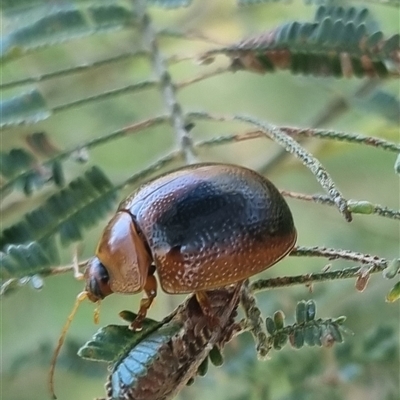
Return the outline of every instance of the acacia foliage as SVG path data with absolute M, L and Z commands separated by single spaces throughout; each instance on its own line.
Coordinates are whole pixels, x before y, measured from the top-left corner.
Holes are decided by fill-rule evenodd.
M 125 121 L 119 121 L 115 130 L 82 124 L 78 133 L 70 131 L 71 141 L 65 140 L 57 131 L 60 125 L 73 124 L 75 113 L 97 106 L 97 115 L 118 114 L 121 106 L 128 102 L 129 124 L 138 123 L 136 112 L 142 100 L 148 105 L 147 91 L 157 92 L 158 82 L 147 64 L 145 68 L 149 78 L 142 81 L 137 78 L 142 67 L 135 65 L 152 57 L 140 44 L 140 25 L 132 2 L 79 0 L 50 5 L 40 0 L 2 1 L 3 18 L 8 24 L 4 35 L 1 59 L 8 77 L 2 85 L 1 111 L 2 115 L 1 191 L 6 221 L 2 227 L 0 269 L 4 294 L 29 281 L 38 288 L 37 279 L 49 276 L 59 264 L 70 261 L 70 253 L 65 257 L 64 248 L 90 239 L 92 227 L 100 222 L 106 214 L 115 208 L 117 199 L 122 197 L 119 190 L 124 187 L 131 189 L 160 168 L 181 163 L 181 147 L 166 155 L 165 129 L 150 143 L 148 153 L 139 137 L 129 144 L 130 162 L 124 164 L 125 175 L 109 166 L 119 161 L 122 145 L 116 153 L 117 140 L 130 132 Z M 342 110 L 366 110 L 371 115 L 379 115 L 391 128 L 398 123 L 399 97 L 393 93 L 391 83 L 399 76 L 399 35 L 387 33 L 385 25 L 379 25 L 375 16 L 368 8 L 355 5 L 344 6 L 316 5 L 314 18 L 305 18 L 293 14 L 288 20 L 277 23 L 267 20 L 263 28 L 267 32 L 244 38 L 229 46 L 208 43 L 209 49 L 193 55 L 187 43 L 187 58 L 208 60 L 221 54 L 229 57 L 229 72 L 238 70 L 267 73 L 274 72 L 278 81 L 284 69 L 288 80 L 300 75 L 302 80 L 314 75 L 319 81 L 296 81 L 308 83 L 310 89 L 317 82 L 336 92 L 344 78 L 354 77 L 366 79 L 337 109 Z M 392 364 L 396 347 L 393 328 L 377 324 L 370 337 L 350 345 L 364 377 L 368 375 L 366 365 L 379 359 Z M 302 326 L 293 330 L 291 340 L 288 332 L 296 323 L 286 325 L 287 331 L 279 331 L 274 346 L 278 348 L 288 341 L 296 348 L 304 344 L 316 344 L 326 331 L 336 336 L 339 343 L 338 327 L 330 319 L 321 322 L 318 332 Z M 208 139 L 194 143 L 195 151 L 236 143 L 253 138 L 248 132 L 235 135 L 214 136 L 210 128 Z M 74 89 L 83 83 L 75 77 L 83 72 L 89 83 L 78 95 L 53 98 L 52 94 L 65 78 Z M 108 41 L 113 42 L 115 53 L 100 52 L 86 62 L 85 44 L 94 43 L 96 50 Z M 172 8 L 187 7 L 189 19 L 192 1 L 148 1 L 153 6 Z M 149 162 L 159 142 L 162 157 L 144 172 L 140 169 Z M 193 39 L 193 32 L 180 31 L 174 26 L 174 39 Z M 121 66 L 124 62 L 129 64 L 129 81 L 117 80 L 114 75 L 126 73 Z M 276 371 L 286 370 L 285 356 L 277 356 Z M 352 205 L 362 205 L 369 210 L 384 209 L 371 203 L 354 201 Z M 161 51 L 168 31 L 160 28 L 158 35 Z M 123 95 L 139 93 L 139 101 L 126 102 Z M 165 124 L 171 116 L 159 115 L 152 109 L 159 124 Z M 265 376 L 254 374 L 255 386 L 265 384 Z M 337 356 L 344 368 L 352 364 L 342 353 Z M 368 355 L 366 350 L 376 338 L 378 350 Z M 38 69 L 21 68 L 19 63 L 30 61 L 25 65 L 41 65 Z M 369 278 L 368 271 L 357 280 L 366 286 Z M 319 362 L 307 359 L 305 363 L 311 371 Z M 396 145 L 381 139 L 386 148 L 397 149 Z M 95 153 L 103 145 L 108 158 Z M 105 100 L 118 104 L 114 109 L 110 102 L 102 109 L 101 102 Z M 398 283 L 389 294 L 398 298 Z M 141 157 L 144 153 L 140 167 L 132 159 Z M 191 85 L 177 81 L 176 91 L 185 85 Z M 254 357 L 247 363 L 257 369 Z M 241 0 L 240 4 L 250 5 L 256 2 Z M 363 143 L 377 143 L 367 136 Z M 213 91 L 203 106 L 212 102 Z M 326 131 L 325 138 L 332 139 L 334 135 Z M 298 388 L 293 387 L 292 394 L 296 399 Z M 304 377 L 300 372 L 291 370 L 293 375 Z M 243 14 L 252 7 L 237 9 Z M 89 94 L 92 84 L 98 91 Z M 268 321 L 272 334 L 277 330 Z M 191 105 L 183 103 L 184 112 Z M 386 215 L 399 215 L 389 210 Z M 308 100 L 306 90 L 301 97 Z M 54 127 L 44 132 L 42 127 Z M 198 122 L 192 116 L 189 122 Z

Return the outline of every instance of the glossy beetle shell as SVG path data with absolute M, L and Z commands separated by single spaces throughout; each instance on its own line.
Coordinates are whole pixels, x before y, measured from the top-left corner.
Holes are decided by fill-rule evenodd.
M 241 281 L 266 269 L 281 259 L 293 248 L 296 238 L 296 232 L 290 210 L 282 196 L 272 183 L 254 171 L 238 166 L 222 164 L 199 164 L 179 169 L 149 182 L 120 204 L 119 210 L 128 212 L 138 228 L 144 236 L 157 270 L 161 286 L 166 293 L 186 293 L 217 288 Z

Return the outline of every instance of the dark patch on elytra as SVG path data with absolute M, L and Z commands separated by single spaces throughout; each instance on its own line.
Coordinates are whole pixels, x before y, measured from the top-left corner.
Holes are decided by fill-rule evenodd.
M 264 201 L 265 207 L 255 207 L 255 203 L 260 200 L 260 194 L 253 199 L 246 195 L 246 191 L 241 192 L 239 187 L 236 191 L 223 191 L 216 185 L 209 182 L 201 182 L 196 187 L 176 199 L 169 209 L 164 211 L 153 228 L 160 240 L 160 234 L 166 243 L 172 247 L 181 246 L 187 249 L 200 247 L 200 242 L 206 245 L 217 242 L 226 242 L 234 236 L 239 236 L 246 232 L 250 233 L 263 231 L 266 235 L 268 222 L 266 220 L 268 212 L 265 199 Z M 249 225 L 250 217 L 253 217 L 253 222 Z
M 270 182 L 257 175 L 245 180 L 241 177 L 227 176 L 214 180 L 203 180 L 181 192 L 176 197 L 157 217 L 151 228 L 151 243 L 171 247 L 170 255 L 177 259 L 183 254 L 195 254 L 211 247 L 223 248 L 241 240 L 265 244 L 269 238 L 285 237 L 292 234 L 294 230 L 294 224 L 289 208 L 279 192 Z

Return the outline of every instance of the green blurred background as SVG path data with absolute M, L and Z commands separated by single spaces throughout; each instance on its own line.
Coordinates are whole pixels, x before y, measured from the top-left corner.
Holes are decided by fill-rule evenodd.
M 400 313 L 399 304 L 385 304 L 385 296 L 394 283 L 377 275 L 372 277 L 364 293 L 355 291 L 354 281 L 339 281 L 315 285 L 312 293 L 305 287 L 287 288 L 262 293 L 257 296 L 261 310 L 266 316 L 281 308 L 291 323 L 297 300 L 316 300 L 319 317 L 347 316 L 346 326 L 354 332 L 354 336 L 347 336 L 345 342 L 330 349 L 306 348 L 296 351 L 288 348 L 271 354 L 271 360 L 258 362 L 252 337 L 245 333 L 225 348 L 225 365 L 221 368 L 210 367 L 208 375 L 183 391 L 178 399 L 263 400 L 337 400 L 394 400 L 400 398 L 399 329 Z M 364 82 L 358 79 L 311 78 L 281 72 L 263 76 L 244 71 L 208 79 L 178 92 L 178 97 L 185 111 L 200 110 L 228 113 L 247 113 L 276 124 L 307 127 L 316 123 L 334 100 L 343 99 L 348 106 L 346 111 L 326 122 L 323 127 L 375 136 L 397 141 L 399 137 L 398 114 L 390 118 L 378 106 L 372 106 L 367 97 L 358 98 L 353 94 Z M 1 300 L 2 329 L 1 395 L 4 400 L 36 400 L 48 398 L 46 381 L 51 353 L 76 296 L 84 287 L 69 274 L 47 278 L 43 290 L 37 291 L 26 285 Z M 162 113 L 164 109 L 159 91 L 151 90 L 96 103 L 56 115 L 33 126 L 26 126 L 5 130 L 2 134 L 2 152 L 24 145 L 24 136 L 43 130 L 59 148 L 65 149 L 133 122 Z M 155 25 L 199 31 L 217 42 L 228 43 L 291 20 L 310 21 L 313 17 L 317 6 L 307 6 L 298 1 L 288 4 L 273 3 L 243 8 L 237 7 L 234 1 L 197 0 L 188 8 L 174 10 L 150 9 Z M 392 258 L 399 256 L 399 224 L 395 220 L 355 215 L 353 223 L 347 224 L 336 209 L 289 199 L 297 227 L 299 245 L 337 247 Z M 326 167 L 346 197 L 377 203 L 399 209 L 399 180 L 393 169 L 395 154 L 358 145 L 312 140 L 306 145 Z M 64 167 L 69 181 L 92 165 L 99 165 L 114 183 L 118 183 L 175 148 L 177 142 L 171 128 L 165 126 L 132 135 L 92 150 L 87 166 L 67 161 Z M 132 31 L 123 30 L 70 42 L 43 50 L 2 66 L 3 82 L 96 60 L 131 49 L 138 39 Z M 93 323 L 93 305 L 88 303 L 81 306 L 68 334 L 68 340 L 56 372 L 56 389 L 59 400 L 85 400 L 104 395 L 105 365 L 81 361 L 75 352 L 98 329 Z M 49 104 L 56 105 L 151 77 L 149 62 L 142 60 L 130 60 L 111 66 L 37 85 Z M 278 150 L 278 146 L 267 140 L 259 139 L 198 151 L 198 160 L 239 163 L 260 170 Z M 312 174 L 297 160 L 290 156 L 268 171 L 268 176 L 279 188 L 307 193 L 322 192 Z M 48 188 L 26 199 L 22 193 L 15 192 L 2 203 L 2 230 L 41 202 L 55 190 Z M 329 262 L 321 259 L 287 258 L 258 278 L 301 274 L 320 270 Z M 101 325 L 120 322 L 118 312 L 123 309 L 136 310 L 140 300 L 138 296 L 111 296 L 101 306 Z M 213 46 L 205 42 L 160 38 L 160 46 L 167 55 L 193 55 Z M 239 125 L 199 122 L 190 133 L 195 141 L 220 135 L 244 131 Z M 224 57 L 219 57 L 214 64 L 203 66 L 190 61 L 172 65 L 170 71 L 177 82 L 226 64 Z M 369 5 L 383 31 L 389 35 L 399 29 L 398 8 Z M 160 319 L 171 311 L 184 297 L 160 294 L 149 316 Z M 81 259 L 91 256 L 107 217 L 97 228 L 89 231 L 81 247 Z M 399 82 L 387 81 L 380 88 L 398 96 Z M 73 247 L 63 250 L 63 264 L 71 263 Z M 12 20 L 3 16 L 4 32 L 12 28 Z M 18 89 L 1 93 L 4 98 L 18 93 Z M 338 268 L 353 265 L 340 261 L 332 263 Z

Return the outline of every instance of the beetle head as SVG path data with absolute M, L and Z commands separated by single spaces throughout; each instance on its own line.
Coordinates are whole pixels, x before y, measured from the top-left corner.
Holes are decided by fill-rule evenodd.
M 93 258 L 89 260 L 88 265 L 85 272 L 86 284 L 85 290 L 86 290 L 88 298 L 93 302 L 96 302 L 103 299 L 108 295 L 112 293 L 109 283 L 109 275 L 106 268 L 100 261 L 97 257 L 93 257 Z
M 130 213 L 126 211 L 118 211 L 112 218 L 105 229 L 99 243 L 96 253 L 97 259 L 90 268 L 93 272 L 88 278 L 92 275 L 95 277 L 97 284 L 93 282 L 93 289 L 99 289 L 102 295 L 104 296 L 113 292 L 129 294 L 137 293 L 142 291 L 146 282 L 152 260 L 151 256 L 143 236 L 139 234 L 139 231 Z M 100 279 L 105 277 L 106 273 L 109 278 L 108 282 Z M 90 278 L 87 281 L 87 290 L 90 290 Z M 96 296 L 95 290 L 92 295 Z M 106 292 L 101 292 L 103 288 Z

